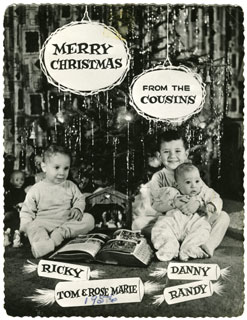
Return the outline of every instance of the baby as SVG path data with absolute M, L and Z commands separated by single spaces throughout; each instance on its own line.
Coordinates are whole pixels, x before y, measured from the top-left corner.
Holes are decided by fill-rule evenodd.
M 66 239 L 75 237 L 80 234 L 86 234 L 94 228 L 94 219 L 92 215 L 84 212 L 85 206 L 85 198 L 81 193 L 75 184 L 67 179 L 69 172 L 71 160 L 69 154 L 66 149 L 60 146 L 52 145 L 44 152 L 43 161 L 41 164 L 42 169 L 45 174 L 45 178 L 32 186 L 28 192 L 20 214 L 20 231 L 26 233 L 30 241 L 32 253 L 35 258 L 41 257 L 51 252 Z
M 160 189 L 160 198 L 170 198 L 170 204 L 174 209 L 168 211 L 165 216 L 160 216 L 154 225 L 152 230 L 151 237 L 154 247 L 157 250 L 156 255 L 160 261 L 168 261 L 179 256 L 179 260 L 186 261 L 190 258 L 202 258 L 208 256 L 201 247 L 208 239 L 210 234 L 211 226 L 222 210 L 222 201 L 217 193 L 212 189 L 208 187 L 202 182 L 199 171 L 195 166 L 189 163 L 183 163 L 176 168 L 174 173 L 177 189 L 172 187 L 164 187 Z M 177 202 L 181 202 L 187 203 L 193 197 L 199 204 L 199 208 L 197 213 L 187 215 L 181 212 L 177 207 Z

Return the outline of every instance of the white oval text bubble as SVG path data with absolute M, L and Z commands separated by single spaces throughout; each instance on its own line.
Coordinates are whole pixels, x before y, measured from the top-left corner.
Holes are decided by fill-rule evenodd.
M 152 69 L 147 70 L 133 79 L 130 89 L 130 95 L 131 103 L 138 113 L 149 120 L 169 122 L 183 122 L 194 114 L 199 112 L 202 109 L 206 93 L 205 86 L 202 82 L 200 75 L 192 72 L 187 67 L 181 66 L 178 67 L 172 66 L 167 67 L 159 66 Z
M 58 87 L 63 91 L 68 91 L 76 94 L 85 95 L 91 95 L 103 91 L 108 90 L 121 83 L 129 70 L 130 56 L 126 41 L 121 36 L 114 28 L 95 22 L 82 21 L 80 22 L 73 22 L 62 27 L 53 32 L 45 42 L 40 52 L 41 67 L 49 82 Z

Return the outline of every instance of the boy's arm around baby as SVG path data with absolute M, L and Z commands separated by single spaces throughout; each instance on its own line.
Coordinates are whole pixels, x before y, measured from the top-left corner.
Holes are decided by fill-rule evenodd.
M 161 213 L 167 212 L 168 211 L 174 208 L 174 204 L 173 202 L 174 198 L 174 194 L 172 191 L 176 189 L 174 187 L 173 189 L 174 183 L 174 174 L 169 173 L 164 167 L 163 169 L 155 173 L 154 174 L 151 179 L 149 183 L 150 187 L 150 191 L 152 200 L 151 199 L 153 209 Z M 178 192 L 177 190 L 176 193 Z
M 163 213 L 164 213 L 170 210 L 174 209 L 174 200 L 178 195 L 179 197 L 179 192 L 175 188 L 166 186 L 168 187 L 164 187 L 157 189 L 152 188 L 151 190 L 152 200 L 152 208 L 157 211 Z

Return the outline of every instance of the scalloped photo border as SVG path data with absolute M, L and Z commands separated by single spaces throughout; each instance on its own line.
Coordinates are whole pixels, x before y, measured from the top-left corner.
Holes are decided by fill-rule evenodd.
M 115 28 L 106 25 L 102 23 L 89 21 L 75 21 L 61 27 L 57 29 L 52 33 L 50 35 L 44 42 L 40 51 L 39 57 L 40 61 L 41 69 L 47 78 L 48 82 L 57 87 L 59 90 L 72 93 L 78 95 L 86 96 L 98 94 L 99 92 L 103 92 L 109 90 L 122 83 L 128 72 L 130 68 L 130 61 L 131 57 L 129 51 L 126 40 L 122 38 L 122 37 Z M 125 70 L 119 78 L 112 84 L 106 87 L 95 90 L 90 91 L 76 90 L 73 89 L 60 84 L 54 79 L 50 76 L 46 68 L 45 63 L 44 54 L 47 44 L 51 39 L 54 35 L 66 28 L 80 24 L 90 24 L 99 25 L 108 30 L 118 37 L 119 40 L 123 42 L 125 50 L 126 50 L 127 58 Z
M 202 109 L 205 102 L 206 92 L 206 87 L 205 83 L 202 82 L 202 80 L 201 76 L 197 73 L 193 72 L 187 67 L 183 65 L 177 66 L 171 66 L 173 65 L 168 66 L 160 65 L 155 67 L 145 70 L 140 74 L 134 77 L 130 86 L 130 103 L 134 108 L 137 112 L 140 115 L 148 120 L 151 120 L 156 122 L 177 123 L 181 123 L 185 121 L 194 115 L 200 112 Z M 151 72 L 159 71 L 161 70 L 175 70 L 192 74 L 195 79 L 197 80 L 201 87 L 202 91 L 202 99 L 200 104 L 198 108 L 191 113 L 183 117 L 175 118 L 166 118 L 164 119 L 151 116 L 144 112 L 138 107 L 134 101 L 132 93 L 133 92 L 133 88 L 137 80 L 144 75 Z

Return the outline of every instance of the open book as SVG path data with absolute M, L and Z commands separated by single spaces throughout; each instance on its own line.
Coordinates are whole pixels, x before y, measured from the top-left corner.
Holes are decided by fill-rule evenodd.
M 67 261 L 71 261 L 78 260 L 87 262 L 96 261 L 111 264 L 131 266 L 146 266 L 150 263 L 153 253 L 151 248 L 140 231 L 134 231 L 123 229 L 121 229 L 114 232 L 112 238 L 102 233 L 96 233 L 78 236 L 78 237 L 70 241 L 64 246 L 50 256 L 49 259 Z

